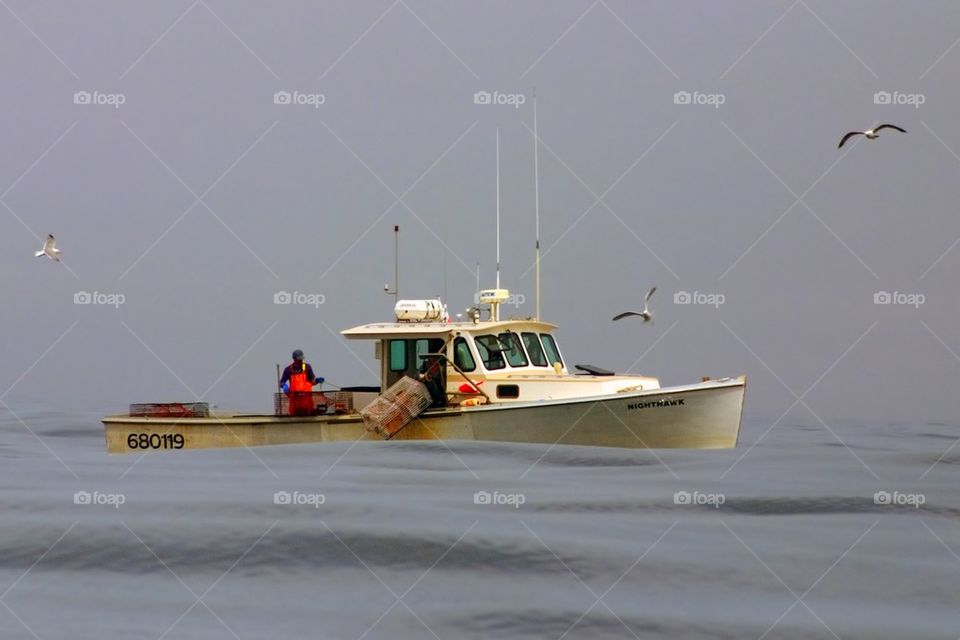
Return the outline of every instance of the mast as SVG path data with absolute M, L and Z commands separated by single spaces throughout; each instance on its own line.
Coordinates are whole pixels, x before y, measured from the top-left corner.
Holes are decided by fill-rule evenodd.
M 500 132 L 499 127 L 496 130 L 496 289 L 500 289 Z
M 392 291 L 388 284 L 384 284 L 384 292 L 388 295 L 394 296 L 396 300 L 399 300 L 399 225 L 394 225 L 395 253 L 395 264 L 394 285 Z
M 540 268 L 540 212 L 538 159 L 539 141 L 537 121 L 537 103 L 536 90 L 534 89 L 533 93 L 534 147 L 535 179 L 535 233 L 536 237 L 535 250 L 535 319 L 540 320 L 540 293 L 541 289 Z
M 443 255 L 443 300 L 448 300 L 448 286 L 447 249 L 448 245 L 447 240 L 447 216 L 444 217 L 443 238 L 443 244 L 444 248 Z

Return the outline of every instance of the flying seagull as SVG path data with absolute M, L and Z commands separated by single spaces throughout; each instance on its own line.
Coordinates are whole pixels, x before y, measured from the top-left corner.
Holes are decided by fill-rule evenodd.
M 46 256 L 51 259 L 58 262 L 60 261 L 59 255 L 62 251 L 56 248 L 56 241 L 53 235 L 48 234 L 46 241 L 44 243 L 43 248 L 39 251 L 35 252 L 35 257 L 41 257 Z
M 842 147 L 847 140 L 852 137 L 858 135 L 864 135 L 867 139 L 874 140 L 879 136 L 879 131 L 883 129 L 889 128 L 906 134 L 906 130 L 893 124 L 882 124 L 871 129 L 864 131 L 852 131 L 845 134 L 838 145 L 838 149 Z
M 629 316 L 640 316 L 644 322 L 651 322 L 653 317 L 648 308 L 648 302 L 656 290 L 655 285 L 647 293 L 644 300 L 644 308 L 642 312 L 634 311 L 629 311 L 621 313 L 613 317 L 613 322 Z

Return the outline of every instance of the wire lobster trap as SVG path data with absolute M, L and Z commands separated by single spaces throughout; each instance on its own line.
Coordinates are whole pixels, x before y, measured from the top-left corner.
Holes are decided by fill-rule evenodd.
M 424 384 L 408 376 L 404 376 L 359 412 L 367 429 L 378 434 L 385 439 L 389 439 L 430 406 L 433 401 L 429 391 Z
M 355 413 L 354 400 L 354 394 L 350 391 L 337 391 L 333 394 L 334 400 L 334 411 L 338 414 L 348 414 Z
M 306 391 L 302 392 L 274 393 L 274 415 L 278 417 L 289 416 L 302 416 L 325 415 L 333 402 L 322 391 Z
M 209 404 L 204 402 L 197 402 L 193 403 L 142 403 L 130 404 L 129 415 L 133 417 L 176 418 L 198 418 L 209 417 Z

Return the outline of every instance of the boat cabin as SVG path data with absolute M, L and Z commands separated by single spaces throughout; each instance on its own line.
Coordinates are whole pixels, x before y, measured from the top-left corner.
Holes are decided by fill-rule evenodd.
M 459 404 L 517 402 L 600 395 L 660 388 L 657 378 L 641 376 L 598 375 L 594 373 L 571 374 L 554 335 L 556 325 L 532 319 L 498 320 L 496 309 L 492 309 L 489 320 L 480 320 L 478 309 L 466 322 L 451 322 L 439 300 L 403 300 L 396 303 L 396 322 L 367 324 L 344 330 L 341 334 L 350 339 L 375 341 L 375 357 L 379 360 L 381 388 L 386 389 L 405 376 L 423 379 L 435 401 L 434 406 L 450 406 Z

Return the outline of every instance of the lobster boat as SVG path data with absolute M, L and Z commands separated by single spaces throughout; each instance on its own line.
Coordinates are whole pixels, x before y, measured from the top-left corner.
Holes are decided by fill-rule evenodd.
M 392 322 L 365 324 L 341 331 L 344 339 L 372 341 L 379 368 L 380 386 L 343 388 L 334 392 L 310 392 L 306 402 L 278 392 L 272 414 L 211 412 L 205 404 L 132 405 L 129 413 L 103 417 L 108 452 L 117 453 L 367 440 L 465 440 L 636 448 L 734 448 L 738 442 L 746 383 L 745 376 L 710 378 L 678 386 L 662 387 L 656 377 L 615 373 L 589 365 L 569 366 L 555 337 L 557 326 L 534 318 L 499 319 L 499 307 L 510 298 L 506 289 L 480 291 L 478 306 L 470 310 L 466 319 L 452 321 L 440 300 L 398 300 Z

